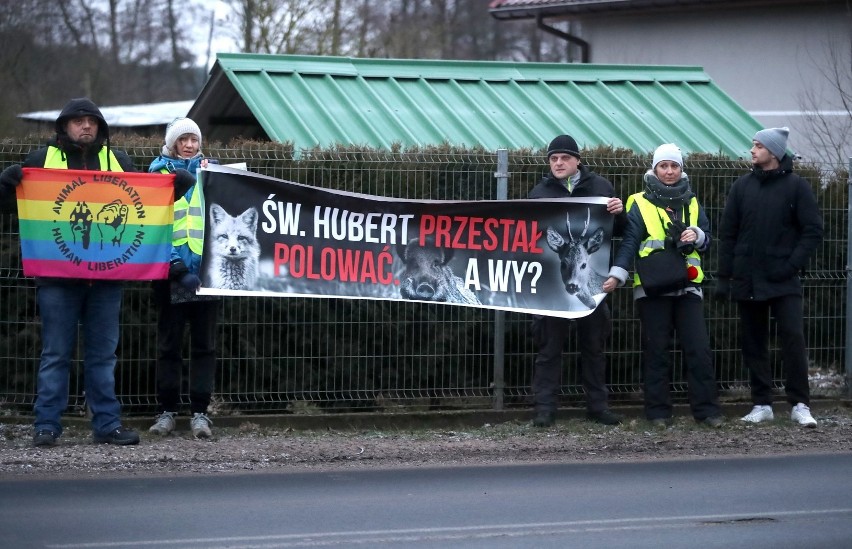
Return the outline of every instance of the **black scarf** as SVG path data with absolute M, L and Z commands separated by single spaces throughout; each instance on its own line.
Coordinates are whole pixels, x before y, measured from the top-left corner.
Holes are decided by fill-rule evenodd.
M 690 187 L 688 176 L 684 173 L 679 181 L 672 185 L 666 185 L 659 180 L 650 170 L 644 177 L 645 186 L 644 193 L 644 197 L 657 206 L 663 208 L 669 208 L 677 210 L 687 207 L 694 195 Z

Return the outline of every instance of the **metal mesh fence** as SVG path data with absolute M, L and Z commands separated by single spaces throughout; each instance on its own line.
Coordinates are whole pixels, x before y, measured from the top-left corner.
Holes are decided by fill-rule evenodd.
M 508 407 L 528 405 L 535 350 L 529 333 L 530 317 L 512 312 L 504 315 L 503 384 L 495 386 L 495 311 L 401 302 L 338 299 L 227 297 L 220 308 L 218 340 L 219 366 L 212 412 L 221 414 L 267 412 L 312 413 L 361 410 L 413 410 L 492 407 L 496 401 Z M 205 152 L 223 163 L 246 162 L 250 171 L 320 187 L 398 198 L 456 200 L 496 199 L 496 153 L 487 151 L 463 151 L 447 148 L 400 152 L 381 152 L 346 149 L 303 151 L 296 159 L 290 146 L 270 143 L 245 142 L 227 146 L 207 145 Z M 804 279 L 807 340 L 814 371 L 842 372 L 844 361 L 847 218 L 847 175 L 843 166 L 800 166 L 796 169 L 812 182 L 825 218 L 825 240 Z M 21 275 L 17 217 L 13 209 L 0 214 L 0 407 L 25 412 L 32 408 L 41 345 L 34 284 Z M 147 283 L 128 283 L 125 290 L 116 386 L 126 414 L 152 413 L 156 407 L 156 317 Z M 641 400 L 640 328 L 630 288 L 621 288 L 608 298 L 613 312 L 613 334 L 609 343 L 609 380 L 614 402 Z M 739 353 L 736 306 L 706 296 L 705 307 L 720 391 L 734 397 L 747 394 L 747 377 Z M 714 227 L 718 225 L 727 188 L 750 167 L 742 161 L 694 155 L 685 162 L 692 184 Z M 638 190 L 650 157 L 619 150 L 586 150 L 585 164 L 612 181 L 622 199 Z M 522 198 L 546 171 L 546 158 L 536 151 L 510 152 L 509 199 Z M 575 336 L 565 342 L 562 404 L 580 403 L 583 397 L 578 372 Z M 127 150 L 142 171 L 159 151 L 159 141 L 139 138 L 114 139 L 113 146 Z M 20 160 L 40 142 L 35 139 L 0 144 L 0 169 Z M 72 373 L 69 411 L 84 409 L 81 354 L 77 355 Z M 673 351 L 673 394 L 684 401 L 687 388 L 679 352 Z M 781 358 L 773 345 L 772 358 L 777 387 L 781 387 Z M 704 262 L 712 285 L 717 253 L 713 247 Z

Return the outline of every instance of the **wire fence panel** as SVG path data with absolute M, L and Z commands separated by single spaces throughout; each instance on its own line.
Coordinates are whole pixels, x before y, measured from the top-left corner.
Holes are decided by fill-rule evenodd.
M 491 310 L 390 301 L 302 298 L 227 297 L 221 300 L 218 337 L 219 364 L 212 413 L 319 413 L 336 411 L 425 410 L 460 408 L 488 409 L 495 403 L 495 312 Z M 406 199 L 487 200 L 496 199 L 496 153 L 438 148 L 420 151 L 381 152 L 346 149 L 302 151 L 297 159 L 288 145 L 248 142 L 228 146 L 208 145 L 205 152 L 222 163 L 245 162 L 256 173 L 330 189 Z M 812 182 L 825 219 L 825 239 L 804 278 L 806 333 L 813 372 L 842 373 L 844 354 L 848 189 L 844 167 L 804 166 L 797 170 Z M 41 344 L 33 281 L 22 277 L 17 219 L 13 209 L 0 214 L 0 407 L 25 413 L 32 408 Z M 149 283 L 127 283 L 122 313 L 116 388 L 127 414 L 150 414 L 156 409 L 156 319 Z M 609 345 L 611 399 L 620 403 L 641 400 L 640 327 L 630 288 L 621 288 L 608 298 L 613 314 L 613 333 Z M 739 354 L 736 305 L 705 295 L 705 312 L 713 346 L 718 383 L 723 395 L 746 397 L 748 377 Z M 503 386 L 499 401 L 508 407 L 528 406 L 535 350 L 530 335 L 530 316 L 517 313 L 504 313 Z M 727 188 L 750 167 L 744 162 L 694 155 L 685 162 L 694 189 L 714 227 L 718 227 Z M 648 155 L 602 149 L 586 152 L 585 163 L 612 181 L 621 199 L 641 190 L 641 178 L 649 163 Z M 510 152 L 509 199 L 522 199 L 546 171 L 546 159 L 540 153 Z M 566 339 L 562 399 L 565 406 L 582 402 L 576 336 Z M 142 171 L 160 150 L 158 140 L 139 138 L 115 139 L 113 146 L 127 150 Z M 40 145 L 38 140 L 7 143 L 0 144 L 0 169 L 22 160 L 26 152 Z M 73 362 L 69 413 L 84 413 L 81 354 Z M 685 378 L 679 352 L 673 351 L 673 395 L 682 402 L 686 398 Z M 778 346 L 772 345 L 775 384 L 780 389 L 783 378 Z M 708 283 L 712 285 L 718 251 L 713 247 L 705 259 Z

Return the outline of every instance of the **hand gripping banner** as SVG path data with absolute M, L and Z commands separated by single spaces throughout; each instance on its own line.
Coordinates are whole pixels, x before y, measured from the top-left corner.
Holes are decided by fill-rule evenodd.
M 173 216 L 173 175 L 138 173 L 24 168 L 24 177 L 17 189 L 17 195 L 23 271 L 25 276 L 120 280 L 144 280 L 167 278 L 170 257 Z
M 589 314 L 605 297 L 601 287 L 608 271 L 613 220 L 606 210 L 606 198 L 492 201 L 442 201 L 396 199 L 323 189 L 219 166 L 199 171 L 204 196 L 206 219 L 200 295 L 300 296 L 413 301 L 476 307 L 575 318 Z

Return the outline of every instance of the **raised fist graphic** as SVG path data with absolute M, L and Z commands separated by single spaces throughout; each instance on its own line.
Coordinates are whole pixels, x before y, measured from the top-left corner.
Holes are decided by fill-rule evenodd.
M 117 199 L 105 205 L 98 213 L 96 217 L 98 224 L 97 226 L 101 236 L 101 250 L 105 241 L 110 241 L 114 246 L 120 245 L 127 221 L 129 208 Z

